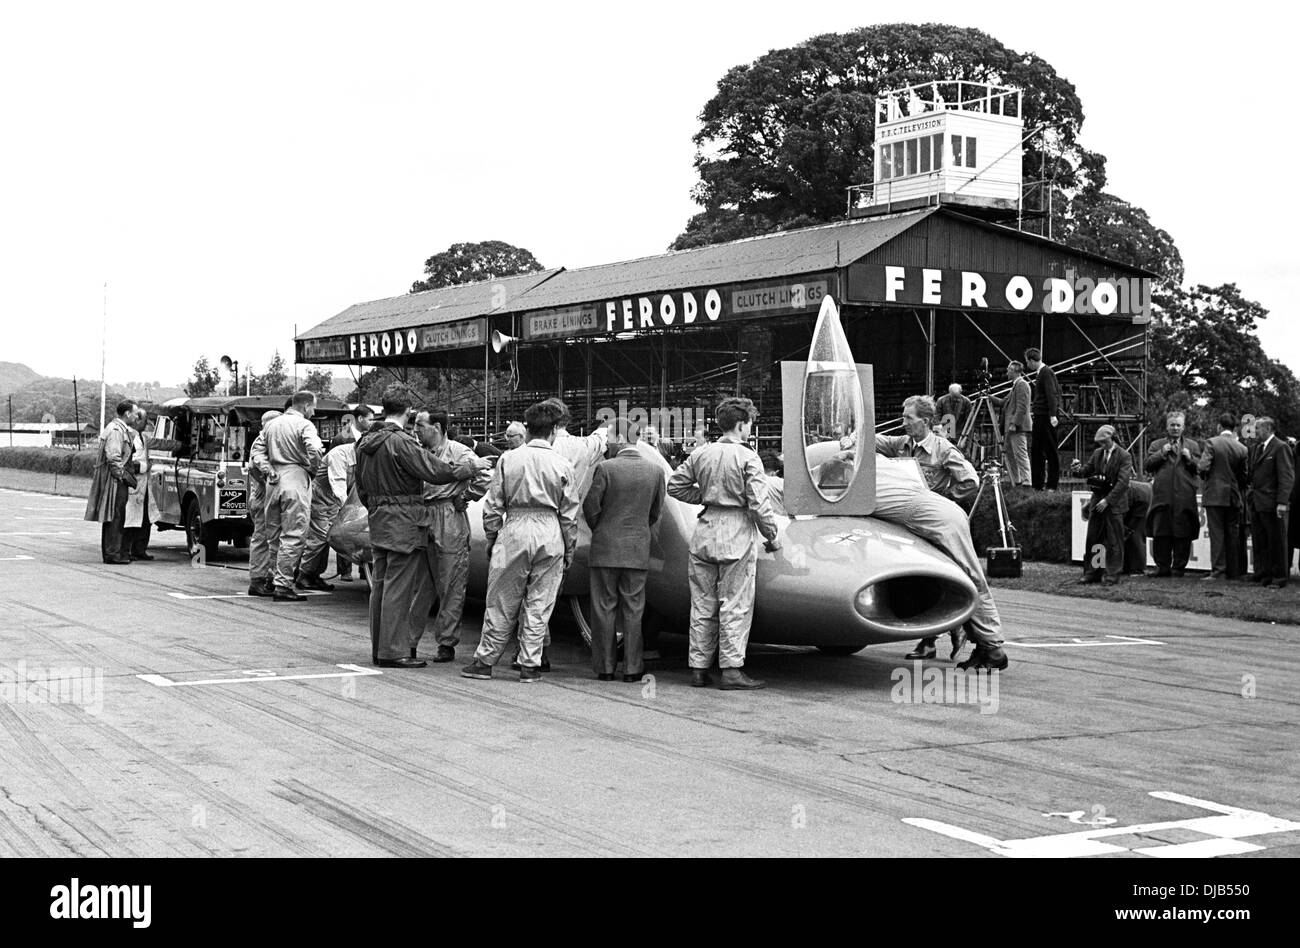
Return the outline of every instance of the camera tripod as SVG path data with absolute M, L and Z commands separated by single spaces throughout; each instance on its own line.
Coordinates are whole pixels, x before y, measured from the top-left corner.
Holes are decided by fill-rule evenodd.
M 977 438 L 976 431 L 977 427 L 987 421 L 993 431 L 993 447 L 997 450 L 991 460 L 999 465 L 1004 452 L 1004 441 L 993 399 L 986 387 L 978 394 L 964 423 L 957 441 L 957 448 L 973 463 L 983 463 L 989 461 L 988 454 L 989 446 Z M 974 455 L 974 447 L 979 447 L 981 455 L 977 460 Z
M 1009 513 L 1001 487 L 1002 465 L 996 460 L 989 460 L 984 463 L 981 470 L 981 482 L 967 518 L 972 519 L 978 507 L 986 486 L 992 484 L 992 493 L 997 514 L 1002 548 L 1017 547 L 1017 531 L 1010 519 Z

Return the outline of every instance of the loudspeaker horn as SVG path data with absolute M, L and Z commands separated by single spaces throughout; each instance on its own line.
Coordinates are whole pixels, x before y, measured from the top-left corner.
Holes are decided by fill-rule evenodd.
M 517 341 L 516 337 L 511 336 L 495 330 L 491 334 L 490 340 L 493 351 L 499 353 L 508 348 L 514 345 Z

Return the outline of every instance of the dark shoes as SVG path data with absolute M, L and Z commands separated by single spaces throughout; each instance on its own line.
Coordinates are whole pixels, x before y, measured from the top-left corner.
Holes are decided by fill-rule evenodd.
M 692 676 L 691 687 L 695 687 L 700 688 L 712 685 L 712 679 L 707 669 L 701 669 L 691 668 Z
M 644 677 L 644 672 L 641 673 L 625 674 L 622 677 L 623 682 L 628 683 L 632 683 L 641 682 Z
M 540 669 L 525 666 L 520 669 L 519 681 L 522 683 L 532 683 L 541 681 L 542 678 Z
M 921 640 L 913 650 L 905 655 L 905 660 L 919 660 L 934 659 L 937 657 L 936 642 L 936 638 L 926 638 Z
M 153 555 L 146 553 L 137 554 L 133 553 L 129 556 L 132 560 L 151 561 L 156 559 Z
M 748 677 L 742 668 L 724 668 L 722 672 L 722 679 L 719 690 L 756 690 L 765 687 L 765 683 Z
M 274 588 L 268 583 L 251 583 L 248 589 L 248 595 L 251 597 L 264 597 L 269 598 L 274 595 Z
M 1154 578 L 1167 578 L 1173 576 L 1172 571 L 1168 569 L 1159 568 L 1157 569 L 1147 570 L 1145 574 L 1146 576 Z
M 391 668 L 410 669 L 423 668 L 427 666 L 427 662 L 418 659 L 410 658 L 401 658 L 397 659 L 379 659 L 374 664 L 379 667 L 384 668 Z
M 956 667 L 966 670 L 1005 670 L 1009 664 L 1009 660 L 1001 647 L 996 647 L 992 649 L 987 649 L 982 646 L 977 646 L 975 652 L 970 658 Z
M 540 672 L 551 672 L 551 666 L 547 654 L 543 651 L 543 657 L 539 667 Z M 517 653 L 515 657 L 512 661 L 510 666 L 512 670 L 522 670 Z
M 1119 579 L 1105 575 L 1100 581 L 1102 586 L 1109 587 L 1119 586 Z
M 455 650 L 452 646 L 438 645 L 435 656 L 430 660 L 436 663 L 446 663 L 455 660 Z
M 597 681 L 610 682 L 614 681 L 616 677 L 614 673 L 598 673 L 596 677 Z
M 462 669 L 461 674 L 464 677 L 481 680 L 491 680 L 493 671 L 492 666 L 475 659 L 471 664 L 466 666 Z
M 334 586 L 326 582 L 318 576 L 306 574 L 301 574 L 295 584 L 296 589 L 324 591 L 327 592 L 334 590 Z
M 968 630 L 964 624 L 961 628 L 951 631 L 949 634 L 951 645 L 951 653 L 950 658 L 954 661 L 967 642 L 968 636 Z
M 291 589 L 287 589 L 275 587 L 272 594 L 273 601 L 278 602 L 298 602 L 307 601 L 307 597 L 301 595 Z
M 1080 579 L 1077 584 L 1080 585 L 1085 585 L 1100 584 L 1102 581 L 1101 577 L 1094 574 L 1089 574 Z

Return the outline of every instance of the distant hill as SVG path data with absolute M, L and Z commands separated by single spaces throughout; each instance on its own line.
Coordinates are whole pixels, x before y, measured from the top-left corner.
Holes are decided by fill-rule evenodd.
M 0 362 L 0 398 L 11 394 L 41 378 L 39 374 L 24 364 L 9 362 Z

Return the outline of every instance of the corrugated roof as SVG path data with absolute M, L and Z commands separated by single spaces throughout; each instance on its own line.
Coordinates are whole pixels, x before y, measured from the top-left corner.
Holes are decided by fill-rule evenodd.
M 534 310 L 687 288 L 784 277 L 835 269 L 862 257 L 936 211 L 934 207 L 910 213 L 838 222 L 621 262 L 566 270 L 525 294 L 517 309 Z
M 373 332 L 445 323 L 497 313 L 508 313 L 518 309 L 520 299 L 526 292 L 560 273 L 562 267 L 526 274 L 459 285 L 356 304 L 299 335 L 298 340 L 344 335 L 356 332 Z

